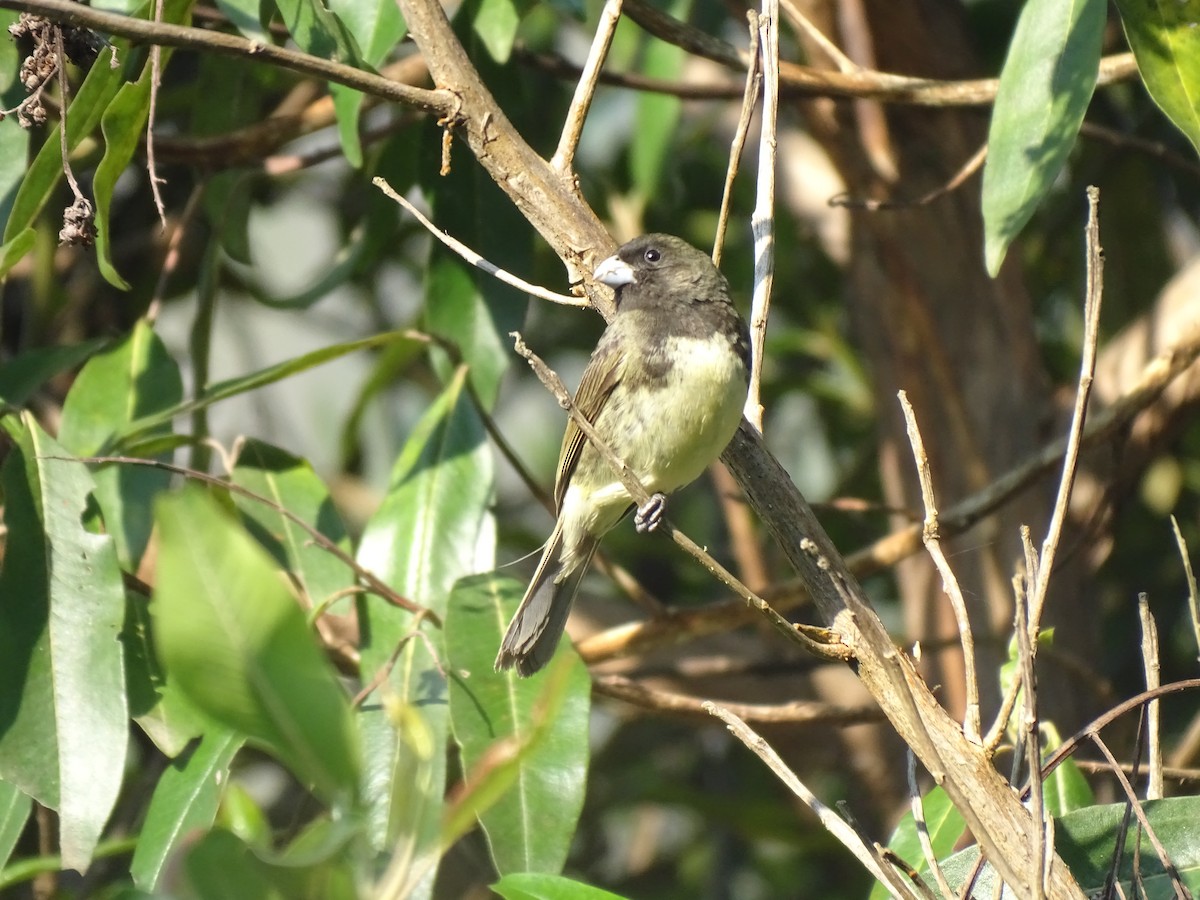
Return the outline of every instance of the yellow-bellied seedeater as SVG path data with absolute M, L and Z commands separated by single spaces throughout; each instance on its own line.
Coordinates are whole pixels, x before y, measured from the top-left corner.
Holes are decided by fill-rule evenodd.
M 616 311 L 584 371 L 574 402 L 607 444 L 639 479 L 652 499 L 634 515 L 637 531 L 652 531 L 662 518 L 666 494 L 691 482 L 724 451 L 740 421 L 749 381 L 749 338 L 747 326 L 730 299 L 728 282 L 706 255 L 678 237 L 650 233 L 630 241 L 596 267 L 594 278 L 615 289 Z M 568 419 L 559 460 L 554 494 L 558 518 L 527 591 L 504 636 L 495 664 L 498 670 L 514 667 L 524 677 L 544 667 L 555 651 L 576 593 L 599 541 L 633 506 L 632 498 L 606 460 L 588 441 L 572 419 Z

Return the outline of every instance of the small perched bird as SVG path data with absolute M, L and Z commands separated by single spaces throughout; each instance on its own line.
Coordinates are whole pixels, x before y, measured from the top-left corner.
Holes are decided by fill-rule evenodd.
M 596 267 L 593 278 L 615 289 L 616 312 L 584 371 L 574 403 L 608 445 L 641 482 L 652 499 L 634 515 L 638 532 L 654 530 L 663 516 L 666 494 L 691 482 L 722 453 L 738 427 L 749 381 L 749 330 L 730 299 L 728 282 L 707 256 L 678 237 L 651 233 L 630 241 Z M 572 418 L 568 420 L 560 454 L 554 495 L 558 518 L 532 580 L 504 636 L 495 664 L 497 671 L 515 667 L 523 677 L 540 670 L 554 655 L 576 593 L 599 541 L 633 507 L 632 497 L 605 459 L 587 440 Z

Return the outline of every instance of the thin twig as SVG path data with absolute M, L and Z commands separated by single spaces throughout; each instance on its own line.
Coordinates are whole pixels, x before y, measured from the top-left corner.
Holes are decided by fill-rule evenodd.
M 1035 881 L 1029 885 L 1029 896 L 1045 897 L 1048 886 L 1046 867 L 1048 859 L 1053 858 L 1052 833 L 1048 829 L 1041 764 L 1040 726 L 1037 705 L 1037 686 L 1033 643 L 1034 637 L 1028 622 L 1029 599 L 1024 591 L 1014 598 L 1015 624 L 1018 664 L 1024 688 L 1020 731 L 1025 748 L 1030 776 L 1030 811 L 1033 818 L 1033 827 L 1029 834 L 1031 859 L 1030 874 Z M 1036 575 L 1032 569 L 1026 572 L 1030 583 Z M 1032 544 L 1026 538 L 1025 543 L 1028 551 L 1032 556 Z
M 847 659 L 847 655 L 837 636 L 822 629 L 815 630 L 831 639 L 827 642 L 811 636 L 812 630 L 791 623 L 739 580 L 702 548 L 664 518 L 658 527 L 718 579 L 766 617 L 775 629 L 810 652 L 823 658 Z M 526 345 L 518 332 L 511 332 L 516 352 L 526 360 L 537 376 L 571 417 L 584 435 L 615 473 L 636 505 L 643 506 L 650 498 L 649 493 L 634 474 L 599 435 L 593 425 L 574 403 L 569 392 L 557 374 Z
M 760 39 L 757 13 L 753 10 L 748 10 L 750 52 L 741 108 L 731 147 L 712 254 L 713 264 L 719 268 L 723 252 L 723 248 L 729 213 L 732 202 L 732 188 L 739 167 L 742 152 L 748 132 L 761 81 L 759 45 Z
M 843 707 L 816 701 L 795 701 L 777 704 L 726 703 L 722 701 L 724 706 L 745 721 L 774 724 L 840 726 L 882 721 L 884 715 L 873 703 L 855 707 Z M 704 704 L 710 702 L 693 696 L 663 689 L 619 675 L 592 674 L 592 686 L 596 693 L 646 709 L 688 717 L 709 716 Z
M 941 548 L 938 513 L 935 501 L 929 462 L 913 409 L 905 391 L 901 390 L 898 395 L 906 423 L 908 438 L 913 451 L 925 513 L 922 535 L 927 550 L 942 578 L 944 590 L 950 602 L 959 632 L 963 656 L 966 703 L 963 727 L 967 738 L 974 743 L 980 743 L 981 722 L 978 680 L 975 657 L 973 633 L 961 587 Z
M 802 32 L 827 55 L 841 73 L 858 73 L 865 70 L 851 59 L 807 18 L 793 0 L 779 0 L 781 8 L 796 29 Z
M 1115 705 L 1083 727 L 1051 753 L 1042 766 L 1043 777 L 1047 776 L 1068 757 L 1072 755 L 1083 741 L 1129 711 L 1140 707 L 1151 700 L 1186 691 L 1200 690 L 1200 677 L 1168 683 L 1153 691 L 1144 691 Z
M 948 181 L 912 200 L 902 199 L 880 200 L 869 198 L 855 198 L 846 193 L 836 195 L 828 200 L 828 206 L 833 207 L 860 209 L 871 211 L 906 209 L 927 205 L 937 199 L 957 189 L 982 167 L 987 157 L 988 146 L 986 141 L 960 168 Z
M 1030 626 L 1035 633 L 1039 629 L 1062 529 L 1065 522 L 1074 481 L 1095 369 L 1101 303 L 1103 290 L 1103 255 L 1100 243 L 1098 215 L 1099 189 L 1090 185 L 1087 190 L 1088 218 L 1085 231 L 1087 250 L 1087 282 L 1084 313 L 1085 327 L 1080 374 L 1059 489 L 1049 528 L 1041 549 L 1041 561 L 1036 584 L 1030 598 Z
M 528 282 L 499 268 L 483 257 L 437 227 L 404 197 L 395 191 L 383 177 L 377 176 L 371 180 L 384 194 L 404 208 L 441 242 L 469 263 L 507 284 L 527 294 L 556 303 L 578 307 L 585 307 L 589 304 L 585 299 L 557 293 Z
M 1019 695 L 1022 681 L 1019 677 L 1014 677 L 1005 694 L 999 711 L 991 727 L 982 740 L 985 751 L 989 757 L 994 754 L 1005 734 Z
M 1096 732 L 1088 735 L 1108 761 L 1146 835 L 1157 853 L 1159 860 L 1172 883 L 1177 900 L 1190 900 L 1191 896 L 1183 884 L 1176 867 L 1149 821 L 1141 802 L 1134 791 L 1130 782 L 1106 744 Z
M 575 153 L 605 59 L 607 55 L 621 15 L 622 0 L 606 0 L 589 54 L 576 87 L 564 124 L 557 149 L 550 163 L 551 167 L 563 174 L 571 171 Z
M 206 182 L 202 180 L 195 185 L 184 208 L 175 221 L 167 242 L 166 250 L 152 299 L 147 307 L 145 318 L 150 324 L 155 321 L 161 307 L 169 278 L 175 271 L 181 258 L 180 249 L 184 238 L 198 210 L 205 191 Z
M 1146 706 L 1148 777 L 1146 798 L 1150 800 L 1163 798 L 1163 762 L 1160 723 L 1160 702 L 1152 699 Z M 1141 627 L 1141 650 L 1147 690 L 1153 690 L 1161 685 L 1158 631 L 1154 618 L 1150 611 L 1147 594 L 1143 592 L 1138 596 L 1138 610 Z
M 154 129 L 156 121 L 157 103 L 161 82 L 161 46 L 155 43 L 150 50 L 151 80 L 145 142 L 147 155 L 148 176 L 154 201 L 163 229 L 167 229 L 167 218 L 164 201 L 161 194 L 160 185 L 167 183 L 158 177 L 154 143 Z M 163 0 L 155 0 L 154 13 L 154 23 L 162 23 Z
M 911 748 L 906 751 L 907 761 L 907 775 L 910 803 L 919 841 L 928 867 L 933 874 L 942 897 L 948 900 L 956 895 L 947 881 L 933 848 L 924 814 L 923 803 L 916 776 L 916 757 Z
M 779 779 L 803 802 L 811 809 L 828 832 L 845 846 L 873 876 L 898 896 L 915 900 L 918 896 L 913 888 L 889 865 L 835 812 L 819 800 L 784 762 L 769 744 L 736 715 L 720 705 L 709 701 L 704 704 L 705 711 L 723 721 L 738 740 L 758 756 Z
M 1175 516 L 1171 515 L 1171 521 L 1184 569 L 1188 591 L 1188 606 L 1194 637 L 1196 641 L 1198 654 L 1200 654 L 1200 598 L 1198 598 L 1197 581 L 1193 569 L 1187 545 Z
M 61 28 L 54 28 L 55 40 L 56 66 L 61 95 L 59 131 L 63 171 L 71 189 L 76 202 L 90 209 L 91 204 L 83 194 L 72 170 L 69 159 L 68 125 L 69 85 L 65 69 L 65 57 Z
M 752 353 L 749 389 L 744 408 L 745 418 L 761 433 L 763 425 L 763 409 L 760 398 L 760 384 L 774 271 L 774 216 L 779 78 L 778 0 L 763 0 L 763 14 L 759 16 L 760 52 L 763 63 L 763 105 L 759 148 L 756 204 L 751 220 L 755 255 L 753 296 L 750 323 Z

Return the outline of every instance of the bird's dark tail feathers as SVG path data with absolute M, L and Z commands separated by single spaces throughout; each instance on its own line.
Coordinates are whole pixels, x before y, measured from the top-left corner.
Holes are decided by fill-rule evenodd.
M 530 676 L 547 664 L 556 650 L 576 594 L 599 541 L 589 538 L 574 556 L 577 565 L 565 573 L 559 561 L 562 548 L 562 533 L 556 527 L 521 603 L 508 626 L 495 662 L 496 671 L 515 667 L 522 677 Z

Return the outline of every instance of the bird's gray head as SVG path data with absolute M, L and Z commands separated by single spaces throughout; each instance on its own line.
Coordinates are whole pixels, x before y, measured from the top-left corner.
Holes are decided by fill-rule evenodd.
M 728 299 L 728 284 L 707 255 L 680 238 L 663 233 L 651 233 L 635 238 L 619 248 L 616 254 L 602 261 L 594 271 L 595 279 L 615 289 L 619 306 L 626 286 L 637 286 L 637 292 L 661 296 L 686 292 L 692 300 L 704 301 Z

